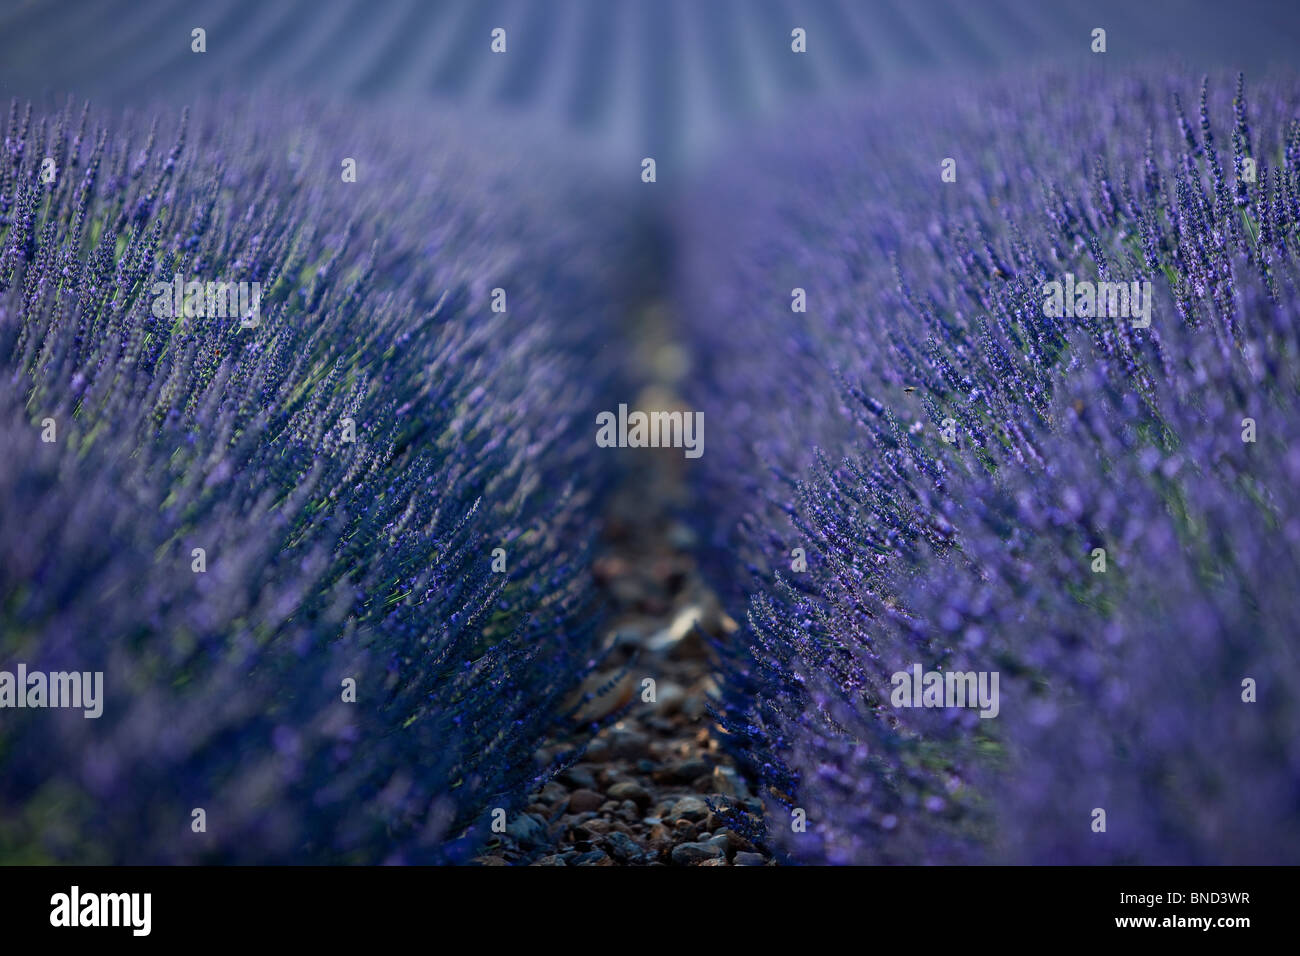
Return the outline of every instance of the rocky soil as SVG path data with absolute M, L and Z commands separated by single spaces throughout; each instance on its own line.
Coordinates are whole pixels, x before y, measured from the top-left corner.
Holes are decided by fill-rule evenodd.
M 612 689 L 591 701 L 580 716 L 592 721 L 624 709 L 621 718 L 594 737 L 581 761 L 533 794 L 524 814 L 515 814 L 505 833 L 496 837 L 476 863 L 487 865 L 767 865 L 772 858 L 725 824 L 730 813 L 761 815 L 762 807 L 713 738 L 706 701 L 715 691 L 708 648 L 694 627 L 720 636 L 736 629 L 701 579 L 692 555 L 694 536 L 686 526 L 666 518 L 680 499 L 683 462 L 681 450 L 638 449 L 633 471 L 616 499 L 606 523 L 604 548 L 593 569 L 613 608 L 609 638 L 615 647 L 607 666 L 586 683 L 590 691 L 613 682 Z M 664 395 L 642 395 L 642 408 L 670 405 Z M 646 678 L 654 680 L 654 701 L 648 701 Z

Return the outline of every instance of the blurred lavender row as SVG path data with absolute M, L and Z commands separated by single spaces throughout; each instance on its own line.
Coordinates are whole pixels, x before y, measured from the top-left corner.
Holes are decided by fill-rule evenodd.
M 768 838 L 795 860 L 817 862 L 1294 863 L 1300 860 L 1300 606 L 1293 583 L 1300 578 L 1300 92 L 1295 74 L 1196 81 L 1150 70 L 1103 78 L 1049 71 L 961 92 L 934 89 L 910 102 L 830 108 L 806 118 L 797 141 L 741 143 L 748 164 L 728 163 L 682 204 L 680 310 L 701 364 L 689 399 L 706 413 L 712 433 L 698 490 L 710 528 L 713 578 L 749 624 L 726 653 L 724 740 L 766 790 Z M 1001 708 L 994 720 L 968 709 L 892 707 L 891 674 L 914 667 L 1000 674 Z M 1123 318 L 1053 318 L 1045 314 L 1043 284 L 1065 277 L 1152 284 L 1150 328 Z M 806 289 L 807 313 L 792 312 L 794 288 Z M 955 159 L 956 182 L 941 181 L 942 161 Z M 791 829 L 793 810 L 806 812 L 807 833 Z M 1093 831 L 1094 810 L 1106 810 L 1106 832 Z M 797 570 L 793 549 L 806 549 L 807 571 Z
M 274 88 L 375 102 L 401 101 L 417 115 L 431 103 L 453 103 L 473 111 L 523 117 L 568 133 L 585 153 L 607 155 L 621 164 L 651 154 L 664 164 L 696 158 L 723 144 L 736 126 L 786 114 L 796 121 L 803 104 L 820 96 L 885 89 L 902 98 L 917 78 L 944 76 L 961 83 L 986 72 L 1046 63 L 1085 68 L 1099 63 L 1089 46 L 1093 28 L 1107 29 L 1106 67 L 1177 56 L 1195 67 L 1289 63 L 1300 36 L 1294 5 L 1286 0 L 1145 0 L 1102 0 L 1046 4 L 1036 0 L 516 0 L 290 0 L 270 5 L 250 0 L 12 0 L 0 9 L 0 95 L 70 93 L 113 102 L 139 102 L 163 93 L 186 102 L 220 91 Z M 207 52 L 192 54 L 189 32 L 197 26 L 207 31 Z M 807 55 L 791 53 L 791 31 L 805 30 Z M 493 29 L 505 30 L 506 53 L 494 54 L 489 47 Z
M 14 102 L 5 121 L 0 219 L 0 661 L 46 670 L 104 671 L 103 717 L 62 710 L 5 710 L 0 738 L 0 857 L 11 862 L 454 862 L 480 845 L 495 807 L 512 812 L 550 772 L 533 755 L 567 726 L 572 691 L 593 665 L 594 608 L 586 556 L 605 483 L 588 448 L 597 395 L 618 362 L 589 363 L 592 334 L 611 320 L 622 235 L 588 214 L 592 196 L 539 147 L 523 171 L 506 157 L 516 136 L 441 116 L 412 131 L 395 118 L 253 97 L 217 100 L 201 113 L 107 114 L 72 104 L 54 111 Z M 158 317 L 154 284 L 184 280 L 261 283 L 260 323 L 205 315 Z M 191 828 L 194 808 L 206 811 L 206 833 Z M 356 160 L 356 182 L 345 182 L 343 156 Z M 505 312 L 492 310 L 493 288 L 505 290 Z

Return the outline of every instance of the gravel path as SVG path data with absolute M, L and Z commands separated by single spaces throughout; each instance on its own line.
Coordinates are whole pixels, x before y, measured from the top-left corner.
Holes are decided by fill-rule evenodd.
M 615 648 L 605 668 L 586 683 L 590 691 L 616 680 L 613 689 L 592 701 L 581 716 L 592 721 L 623 709 L 621 718 L 595 736 L 581 761 L 542 788 L 475 862 L 485 865 L 767 865 L 772 858 L 725 824 L 729 814 L 760 815 L 763 808 L 712 736 L 707 700 L 715 691 L 708 648 L 694 628 L 722 636 L 737 629 L 703 581 L 693 556 L 695 534 L 670 516 L 684 503 L 686 461 L 680 449 L 638 449 L 623 452 L 628 474 L 607 515 L 602 551 L 592 568 L 612 607 L 609 634 Z M 672 379 L 683 372 L 652 313 L 642 328 L 641 352 L 659 384 L 638 395 L 635 407 L 648 410 L 677 408 Z M 654 681 L 653 701 L 648 700 L 646 678 Z
M 627 707 L 620 720 L 601 731 L 590 744 L 582 761 L 533 794 L 528 806 L 475 862 L 484 865 L 766 865 L 771 858 L 724 824 L 724 816 L 737 811 L 761 814 L 761 806 L 712 737 L 706 702 L 714 688 L 708 651 L 691 624 L 718 635 L 736 629 L 700 578 L 691 555 L 693 535 L 685 526 L 662 520 L 666 491 L 673 491 L 680 453 L 645 450 L 647 468 L 634 474 L 616 500 L 605 533 L 605 548 L 593 568 L 613 607 L 611 630 L 616 647 L 608 667 L 587 682 L 591 688 L 617 680 L 613 690 L 593 701 L 583 716 L 596 719 Z M 645 701 L 645 678 L 654 679 L 654 702 Z

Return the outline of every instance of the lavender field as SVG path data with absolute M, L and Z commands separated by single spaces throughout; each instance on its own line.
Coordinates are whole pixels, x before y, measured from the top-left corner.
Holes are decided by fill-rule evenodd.
M 716 436 L 700 476 L 702 497 L 713 503 L 714 572 L 747 600 L 748 640 L 727 642 L 725 727 L 736 756 L 768 787 L 770 820 L 807 808 L 808 834 L 770 829 L 794 857 L 821 862 L 1294 862 L 1299 845 L 1296 781 L 1300 675 L 1291 639 L 1298 613 L 1285 583 L 1297 575 L 1297 279 L 1295 245 L 1300 137 L 1294 78 L 1247 87 L 1239 75 L 1186 84 L 1162 72 L 1080 83 L 1050 72 L 1019 82 L 924 106 L 941 136 L 904 138 L 920 109 L 832 112 L 812 125 L 837 135 L 771 149 L 723 190 L 715 183 L 688 204 L 681 315 L 708 363 L 696 395 Z M 1000 710 L 898 707 L 898 673 L 921 670 L 999 675 Z M 1142 306 L 1119 318 L 1084 303 L 1086 282 L 1120 282 Z M 945 150 L 961 158 L 951 193 L 935 189 L 922 158 Z M 1055 315 L 1046 287 L 1078 275 L 1080 316 Z M 1104 808 L 1105 835 L 1077 824 Z M 806 287 L 807 312 L 792 313 L 791 289 Z M 1033 155 L 1034 167 L 1007 169 L 1004 156 Z M 1112 104 L 1106 126 L 1095 121 L 1097 103 Z M 704 319 L 722 312 L 735 318 L 725 328 Z M 1069 135 L 1078 152 L 1051 148 Z
M 1211 5 L 840 2 L 386 4 L 119 4 L 15 2 L 0 13 L 0 864 L 432 864 L 598 866 L 970 865 L 1292 865 L 1300 863 L 1300 90 L 1295 10 L 1260 1 L 1238 16 Z

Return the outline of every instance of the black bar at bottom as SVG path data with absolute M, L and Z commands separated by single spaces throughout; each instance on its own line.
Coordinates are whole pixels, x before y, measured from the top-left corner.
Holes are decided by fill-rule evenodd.
M 603 928 L 668 945 L 677 930 L 699 921 L 725 931 L 728 946 L 753 934 L 760 939 L 779 927 L 805 933 L 813 946 L 830 929 L 848 929 L 864 943 L 899 932 L 917 943 L 980 938 L 1005 941 L 1096 938 L 1186 942 L 1195 936 L 1222 946 L 1287 929 L 1297 870 L 1283 867 L 1037 868 L 693 868 L 689 873 L 660 868 L 557 872 L 554 868 L 400 868 L 0 867 L 0 933 L 6 942 L 42 937 L 144 943 L 275 943 L 341 945 L 404 937 L 436 946 L 483 934 L 499 947 L 511 933 L 529 947 L 567 935 L 587 937 Z

